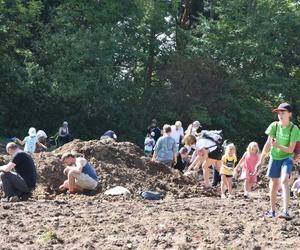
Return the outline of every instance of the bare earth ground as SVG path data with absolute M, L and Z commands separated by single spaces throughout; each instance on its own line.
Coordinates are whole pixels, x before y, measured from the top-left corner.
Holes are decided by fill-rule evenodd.
M 267 184 L 265 178 L 261 177 L 251 200 L 247 201 L 242 198 L 241 182 L 237 184 L 235 200 L 220 200 L 218 191 L 206 192 L 189 180 L 179 174 L 172 175 L 158 164 L 151 163 L 135 145 L 128 143 L 118 143 L 94 141 L 85 142 L 75 141 L 52 153 L 43 153 L 34 155 L 39 177 L 38 187 L 29 201 L 16 203 L 0 203 L 0 217 L 1 221 L 0 236 L 0 249 L 300 249 L 300 217 L 299 200 L 292 200 L 292 206 L 291 210 L 294 217 L 292 221 L 265 218 L 263 214 L 268 209 Z M 98 174 L 102 176 L 102 182 L 96 196 L 58 194 L 57 186 L 66 177 L 62 175 L 62 167 L 59 161 L 60 154 L 72 149 L 84 154 L 87 158 L 93 162 Z M 103 195 L 103 190 L 117 185 L 127 187 L 132 193 L 131 198 L 119 197 L 107 197 Z M 140 199 L 137 192 L 142 190 L 161 191 L 165 197 L 162 201 L 145 201 Z M 8 160 L 6 156 L 0 156 L 0 164 Z
M 278 219 L 265 219 L 263 213 L 268 207 L 268 203 L 263 195 L 251 201 L 245 201 L 241 199 L 229 200 L 224 201 L 219 198 L 204 197 L 173 200 L 165 200 L 157 202 L 131 200 L 117 201 L 100 200 L 95 197 L 77 196 L 70 199 L 66 197 L 52 201 L 44 200 L 32 201 L 9 204 L 1 204 L 0 209 L 1 226 L 0 233 L 0 243 L 3 249 L 299 249 L 300 229 L 300 221 L 299 208 L 294 200 L 293 210 L 295 218 L 289 222 Z

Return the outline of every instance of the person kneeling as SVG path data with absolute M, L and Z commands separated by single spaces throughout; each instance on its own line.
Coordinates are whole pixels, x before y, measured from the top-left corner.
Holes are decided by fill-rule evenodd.
M 7 164 L 0 167 L 1 175 L 0 173 L 0 178 L 2 182 L 3 190 L 5 195 L 4 199 L 10 202 L 14 202 L 25 199 L 31 195 L 31 191 L 35 188 L 36 184 L 36 169 L 33 161 L 30 155 L 19 149 L 15 143 L 12 142 L 7 144 L 6 149 L 7 153 L 12 156 L 12 160 Z M 15 172 L 11 171 L 15 168 Z
M 62 190 L 68 189 L 70 194 L 73 194 L 77 192 L 81 192 L 89 190 L 96 190 L 98 183 L 98 178 L 95 170 L 91 163 L 88 162 L 85 158 L 81 157 L 77 157 L 72 153 L 66 153 L 62 155 L 61 160 L 67 166 L 64 170 L 64 174 L 68 175 L 68 179 L 58 188 Z

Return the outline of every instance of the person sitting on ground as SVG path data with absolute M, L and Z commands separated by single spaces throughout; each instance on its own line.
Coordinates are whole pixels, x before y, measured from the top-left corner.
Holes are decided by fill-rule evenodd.
M 182 147 L 177 154 L 177 163 L 175 164 L 173 164 L 173 168 L 176 169 L 177 169 L 183 173 L 183 172 L 186 167 L 188 163 L 188 149 L 186 147 Z
M 255 142 L 251 142 L 248 146 L 246 151 L 239 162 L 236 167 L 236 170 L 239 170 L 242 165 L 242 173 L 240 178 L 244 180 L 244 198 L 250 198 L 250 193 L 254 184 L 257 182 L 257 175 L 253 172 L 255 172 L 255 167 L 259 159 L 260 155 L 259 147 L 257 143 Z M 236 175 L 237 171 L 233 174 Z
M 203 128 L 202 127 L 199 121 L 195 121 L 191 124 L 190 124 L 185 132 L 186 135 L 191 135 L 189 134 L 193 135 L 197 137 L 198 136 L 200 132 L 197 130 L 199 129 Z
M 176 121 L 174 126 L 173 124 L 171 127 L 171 136 L 176 142 L 178 148 L 179 150 L 180 146 L 182 140 L 184 136 L 184 132 L 183 130 L 181 121 Z
M 115 132 L 111 130 L 109 130 L 105 132 L 100 138 L 100 140 L 109 139 L 114 139 L 112 140 L 117 141 L 117 136 Z
M 85 158 L 81 157 L 76 157 L 75 153 L 69 152 L 71 153 L 64 153 L 61 158 L 61 161 L 67 166 L 64 170 L 64 174 L 66 174 L 68 178 L 59 188 L 61 191 L 65 190 L 69 190 L 69 194 L 73 194 L 77 192 L 82 192 L 88 190 L 96 190 L 98 183 L 98 178 L 95 170 L 91 163 L 88 162 Z
M 153 149 L 155 145 L 155 139 L 154 141 L 153 136 L 156 134 L 153 132 L 150 133 L 152 134 L 147 134 L 147 135 L 144 142 L 144 151 L 147 156 L 151 157 L 152 155 Z
M 294 197 L 300 197 L 300 175 L 298 178 L 293 184 L 291 188 L 291 190 L 293 193 Z
M 161 136 L 161 131 L 158 126 L 157 120 L 156 119 L 152 119 L 151 123 L 148 127 L 147 129 L 147 133 L 151 134 L 153 131 L 154 133 L 153 139 L 155 140 L 155 144 L 157 141 Z
M 233 173 L 235 169 L 235 165 L 237 161 L 235 144 L 231 143 L 232 144 L 227 145 L 225 152 L 225 153 L 222 158 L 222 166 L 220 171 L 221 179 L 221 197 L 222 199 L 226 199 L 225 191 L 228 190 L 228 198 L 233 198 L 232 191 L 232 181 Z
M 154 149 L 154 153 L 152 159 L 154 161 L 156 160 L 162 163 L 166 166 L 170 168 L 172 167 L 172 165 L 177 163 L 177 151 L 178 151 L 176 143 L 174 139 L 170 136 L 171 132 L 171 126 L 167 124 L 166 123 L 163 127 L 164 135 L 158 139 Z
M 6 145 L 6 150 L 8 154 L 12 157 L 11 161 L 7 164 L 0 167 L 0 178 L 2 182 L 2 185 L 5 197 L 4 196 L 5 200 L 12 202 L 18 201 L 27 197 L 31 195 L 31 191 L 35 188 L 36 184 L 36 168 L 34 163 L 30 155 L 19 149 L 15 143 L 11 142 Z M 13 170 L 14 168 L 15 172 Z
M 63 126 L 59 128 L 58 135 L 58 140 L 61 145 L 65 144 L 71 141 L 72 141 L 72 135 L 71 135 L 69 130 L 68 123 L 67 121 L 64 121 L 62 125 Z
M 25 152 L 31 155 L 32 154 L 36 151 L 36 147 L 37 145 L 45 150 L 47 150 L 47 147 L 43 144 L 38 141 L 38 138 L 36 133 L 36 129 L 32 127 L 31 127 L 28 132 L 29 136 L 26 136 L 23 141 L 17 138 L 16 137 L 15 142 L 21 144 L 19 145 L 23 145 L 25 144 L 24 148 L 24 152 Z

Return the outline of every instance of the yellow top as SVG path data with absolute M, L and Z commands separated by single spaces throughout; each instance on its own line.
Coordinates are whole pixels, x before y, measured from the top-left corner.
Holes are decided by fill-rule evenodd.
M 233 175 L 233 170 L 237 161 L 237 157 L 235 155 L 233 156 L 228 156 L 224 155 L 222 158 L 222 166 L 220 172 L 220 174 L 229 175 Z

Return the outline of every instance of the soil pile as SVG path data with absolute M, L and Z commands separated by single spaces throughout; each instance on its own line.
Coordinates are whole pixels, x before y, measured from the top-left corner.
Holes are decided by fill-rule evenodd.
M 98 175 L 102 179 L 96 194 L 102 196 L 103 192 L 108 189 L 117 186 L 122 186 L 126 188 L 131 192 L 133 197 L 137 197 L 140 191 L 158 191 L 164 195 L 173 196 L 179 198 L 184 198 L 193 197 L 201 195 L 210 196 L 218 196 L 217 190 L 205 190 L 189 178 L 176 171 L 173 173 L 163 165 L 155 162 L 151 162 L 150 158 L 146 157 L 141 149 L 132 143 L 126 142 L 115 142 L 111 140 L 97 140 L 85 141 L 75 140 L 72 142 L 68 143 L 52 152 L 46 152 L 33 155 L 37 167 L 38 175 L 38 182 L 41 184 L 43 191 L 49 194 L 56 194 L 59 186 L 67 178 L 63 173 L 64 168 L 59 159 L 63 153 L 72 151 L 82 155 L 91 162 L 94 166 Z

